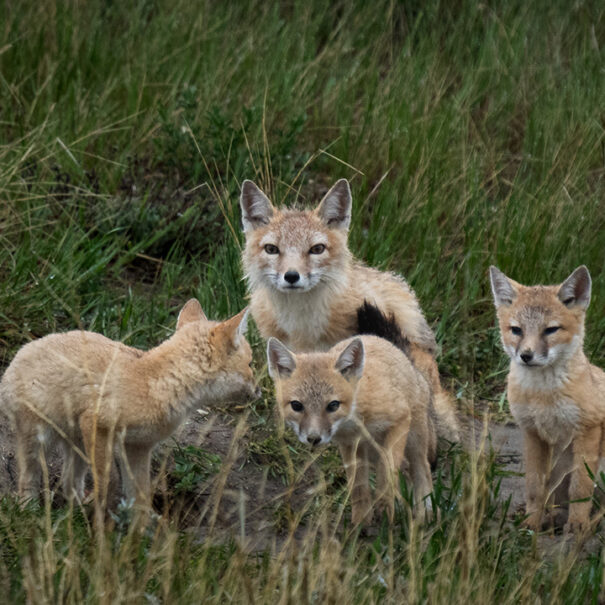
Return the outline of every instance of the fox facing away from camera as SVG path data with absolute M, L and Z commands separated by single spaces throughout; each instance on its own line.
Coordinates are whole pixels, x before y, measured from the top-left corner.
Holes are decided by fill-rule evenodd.
M 555 286 L 524 286 L 508 278 L 494 266 L 490 268 L 491 285 L 496 306 L 503 347 L 511 360 L 507 392 L 512 414 L 524 432 L 524 449 L 527 525 L 535 530 L 541 526 L 544 509 L 565 501 L 570 503 L 566 530 L 575 531 L 588 525 L 594 484 L 587 467 L 595 475 L 604 452 L 605 424 L 605 372 L 589 363 L 583 350 L 585 313 L 591 297 L 591 279 L 586 266 L 580 266 L 562 284 Z
M 149 351 L 138 350 L 93 332 L 77 331 L 50 335 L 28 343 L 19 350 L 0 382 L 0 406 L 12 419 L 16 432 L 19 494 L 23 497 L 35 497 L 39 492 L 41 475 L 40 446 L 59 442 L 64 452 L 62 479 L 66 497 L 83 497 L 85 477 L 89 464 L 92 468 L 96 496 L 104 503 L 113 453 L 117 453 L 126 497 L 136 497 L 138 503 L 148 504 L 150 495 L 150 460 L 152 448 L 175 431 L 190 410 L 199 405 L 228 401 L 242 401 L 256 395 L 256 386 L 251 367 L 252 351 L 245 337 L 247 314 L 245 310 L 225 322 L 208 321 L 197 300 L 191 299 L 180 312 L 175 335 Z
M 433 425 L 428 412 L 431 405 L 431 391 L 424 377 L 401 350 L 382 338 L 371 335 L 364 335 L 342 341 L 327 352 L 295 354 L 277 339 L 270 337 L 267 348 L 269 372 L 274 381 L 277 407 L 282 418 L 296 433 L 300 441 L 313 446 L 334 441 L 339 447 L 351 492 L 352 522 L 357 524 L 370 519 L 372 511 L 369 477 L 370 464 L 375 464 L 377 469 L 376 498 L 392 519 L 394 490 L 398 488 L 397 471 L 404 470 L 411 477 L 414 489 L 416 514 L 421 520 L 424 516 L 424 506 L 430 507 L 430 500 L 425 497 L 433 490 L 429 461 L 435 458 L 436 440 Z
M 435 357 L 436 347 L 435 337 L 424 317 L 414 293 L 404 279 L 392 273 L 382 272 L 368 267 L 353 258 L 347 246 L 348 233 L 351 217 L 352 199 L 348 182 L 342 178 L 332 187 L 314 210 L 279 209 L 274 207 L 264 193 L 251 181 L 243 181 L 240 201 L 246 244 L 243 254 L 243 264 L 251 296 L 251 312 L 263 338 L 276 337 L 296 352 L 326 350 L 356 333 L 356 312 L 365 300 L 375 305 L 385 314 L 392 315 L 410 343 L 410 354 L 416 366 L 425 376 L 433 391 L 439 434 L 453 441 L 459 439 L 459 428 L 452 400 L 441 386 Z

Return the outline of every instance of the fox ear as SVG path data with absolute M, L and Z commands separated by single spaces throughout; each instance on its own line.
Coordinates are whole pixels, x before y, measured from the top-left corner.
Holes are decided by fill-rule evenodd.
M 283 343 L 272 336 L 267 343 L 267 355 L 269 375 L 275 380 L 281 377 L 286 377 L 291 375 L 294 371 L 296 367 L 295 357 Z
M 185 324 L 201 320 L 207 321 L 207 319 L 198 300 L 194 298 L 192 298 L 183 306 L 178 316 L 176 328 L 178 330 Z
M 494 266 L 490 266 L 490 282 L 496 308 L 503 306 L 510 306 L 517 295 L 517 293 L 511 282 L 504 273 Z
M 214 333 L 221 336 L 222 341 L 235 348 L 239 347 L 243 339 L 245 339 L 245 334 L 247 329 L 249 309 L 247 307 L 231 318 L 220 323 L 214 329 Z
M 348 230 L 351 219 L 352 195 L 347 179 L 339 179 L 327 193 L 322 200 L 316 210 L 317 215 L 328 227 Z
M 240 203 L 242 214 L 243 231 L 247 233 L 259 227 L 268 223 L 274 213 L 273 206 L 265 194 L 250 180 L 243 180 L 241 192 Z
M 589 305 L 591 296 L 591 278 L 588 270 L 586 266 L 582 265 L 574 270 L 572 274 L 563 282 L 558 291 L 557 295 L 561 302 L 568 307 L 573 307 L 578 306 L 583 309 L 587 309 Z
M 354 338 L 342 352 L 335 363 L 335 368 L 348 380 L 352 378 L 360 378 L 363 372 L 364 367 L 365 355 L 363 343 L 360 338 Z

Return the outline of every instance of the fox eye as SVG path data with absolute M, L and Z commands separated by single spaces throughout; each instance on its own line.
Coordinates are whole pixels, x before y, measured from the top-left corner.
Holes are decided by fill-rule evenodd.
M 272 255 L 279 254 L 279 248 L 276 246 L 272 244 L 266 244 L 264 247 L 265 252 L 268 254 Z
M 333 412 L 337 410 L 340 406 L 340 401 L 335 400 L 333 401 L 332 401 L 327 405 L 326 410 L 329 412 Z
M 298 401 L 294 400 L 289 402 L 291 407 L 293 411 L 298 412 L 302 412 L 304 408 L 303 404 Z
M 545 329 L 544 332 L 545 335 L 549 335 L 553 334 L 559 330 L 561 328 L 558 326 L 552 326 Z
M 326 247 L 324 244 L 316 244 L 310 248 L 309 253 L 310 254 L 318 255 L 323 253 Z
M 520 336 L 522 335 L 522 330 L 520 327 L 516 326 L 511 326 L 510 329 L 513 335 Z

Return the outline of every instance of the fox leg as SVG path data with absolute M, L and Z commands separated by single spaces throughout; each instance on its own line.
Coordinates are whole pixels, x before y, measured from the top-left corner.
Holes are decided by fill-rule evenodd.
M 17 431 L 16 435 L 17 443 L 16 452 L 18 471 L 18 493 L 21 498 L 29 499 L 39 496 L 41 477 L 41 463 L 39 458 L 41 446 L 38 430 L 43 430 L 36 425 L 31 425 L 27 428 L 17 425 Z
M 371 510 L 371 502 L 369 486 L 369 465 L 367 447 L 361 443 L 356 442 L 352 444 L 340 444 L 341 455 L 346 472 L 349 491 L 351 495 L 352 517 L 352 524 L 357 525 L 363 522 L 367 519 Z
M 75 446 L 64 441 L 63 445 L 64 455 L 64 459 L 62 471 L 62 484 L 64 496 L 69 500 L 75 496 L 78 500 L 82 501 L 84 497 L 84 481 L 88 466 L 87 461 L 83 459 L 81 454 L 75 450 Z M 83 444 L 77 444 L 80 450 L 84 449 Z
M 580 531 L 588 525 L 592 503 L 591 497 L 594 490 L 594 480 L 586 470 L 586 465 L 594 475 L 596 475 L 599 458 L 602 427 L 598 425 L 588 429 L 576 437 L 572 442 L 573 458 L 573 470 L 571 476 L 569 495 L 570 501 L 568 521 L 566 525 L 566 531 Z M 580 503 L 575 500 L 586 500 Z
M 124 453 L 126 458 L 125 463 L 122 468 L 122 479 L 125 495 L 129 499 L 134 498 L 138 504 L 145 506 L 149 506 L 151 497 L 150 488 L 150 474 L 151 448 L 147 446 L 128 444 L 124 444 Z
M 392 521 L 394 513 L 394 499 L 399 487 L 399 480 L 398 471 L 402 465 L 410 426 L 410 420 L 409 415 L 405 420 L 389 429 L 385 435 L 382 455 L 378 455 L 376 486 L 376 498 L 378 502 L 378 512 L 386 508 L 388 519 Z
M 562 527 L 566 520 L 569 498 L 570 477 L 573 466 L 573 457 L 571 444 L 568 447 L 558 453 L 553 452 L 552 469 L 548 481 L 548 489 L 546 506 L 547 512 L 547 517 L 543 523 L 550 527 Z
M 103 509 L 106 506 L 109 481 L 112 460 L 113 442 L 113 431 L 103 426 L 95 419 L 93 414 L 84 414 L 80 420 L 80 426 L 83 440 L 86 452 L 90 460 L 93 477 L 94 487 L 94 495 L 97 502 Z
M 425 518 L 425 510 L 429 518 L 432 516 L 432 506 L 430 498 L 426 498 L 433 490 L 432 478 L 428 456 L 428 436 L 420 434 L 414 433 L 414 440 L 410 437 L 406 451 L 414 492 L 415 515 L 421 523 Z
M 526 489 L 526 512 L 528 516 L 524 524 L 531 529 L 539 530 L 545 502 L 546 492 L 546 481 L 550 463 L 552 447 L 540 438 L 536 431 L 525 429 L 524 434 L 525 485 Z

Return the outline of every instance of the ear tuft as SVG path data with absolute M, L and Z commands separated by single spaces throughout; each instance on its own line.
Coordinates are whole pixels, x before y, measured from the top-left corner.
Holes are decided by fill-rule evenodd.
M 269 374 L 273 380 L 290 376 L 296 368 L 296 361 L 294 356 L 284 344 L 276 338 L 272 337 L 268 340 L 267 349 L 267 357 Z
M 356 378 L 360 378 L 363 372 L 365 357 L 363 342 L 360 338 L 354 338 L 341 353 L 335 364 L 335 368 L 347 379 Z
M 502 271 L 492 265 L 490 268 L 490 277 L 491 287 L 496 308 L 503 306 L 510 306 L 517 295 L 517 292 L 511 282 Z
M 247 233 L 269 222 L 274 213 L 273 206 L 267 197 L 253 181 L 249 180 L 245 180 L 242 184 L 240 203 L 242 214 L 243 231 Z
M 577 306 L 585 310 L 589 306 L 591 295 L 591 278 L 588 270 L 586 266 L 582 265 L 574 270 L 572 274 L 561 284 L 557 294 L 558 297 L 564 305 L 570 308 Z
M 186 324 L 202 320 L 207 321 L 207 319 L 198 300 L 194 298 L 192 298 L 183 306 L 178 316 L 176 328 L 177 330 Z
M 320 218 L 329 228 L 343 229 L 348 230 L 351 220 L 352 197 L 349 182 L 345 179 L 339 179 L 326 194 L 315 211 Z
M 245 334 L 247 327 L 248 309 L 247 307 L 234 316 L 220 323 L 213 328 L 213 334 L 217 337 L 229 347 L 227 348 L 237 348 L 240 346 L 242 339 L 245 339 Z

